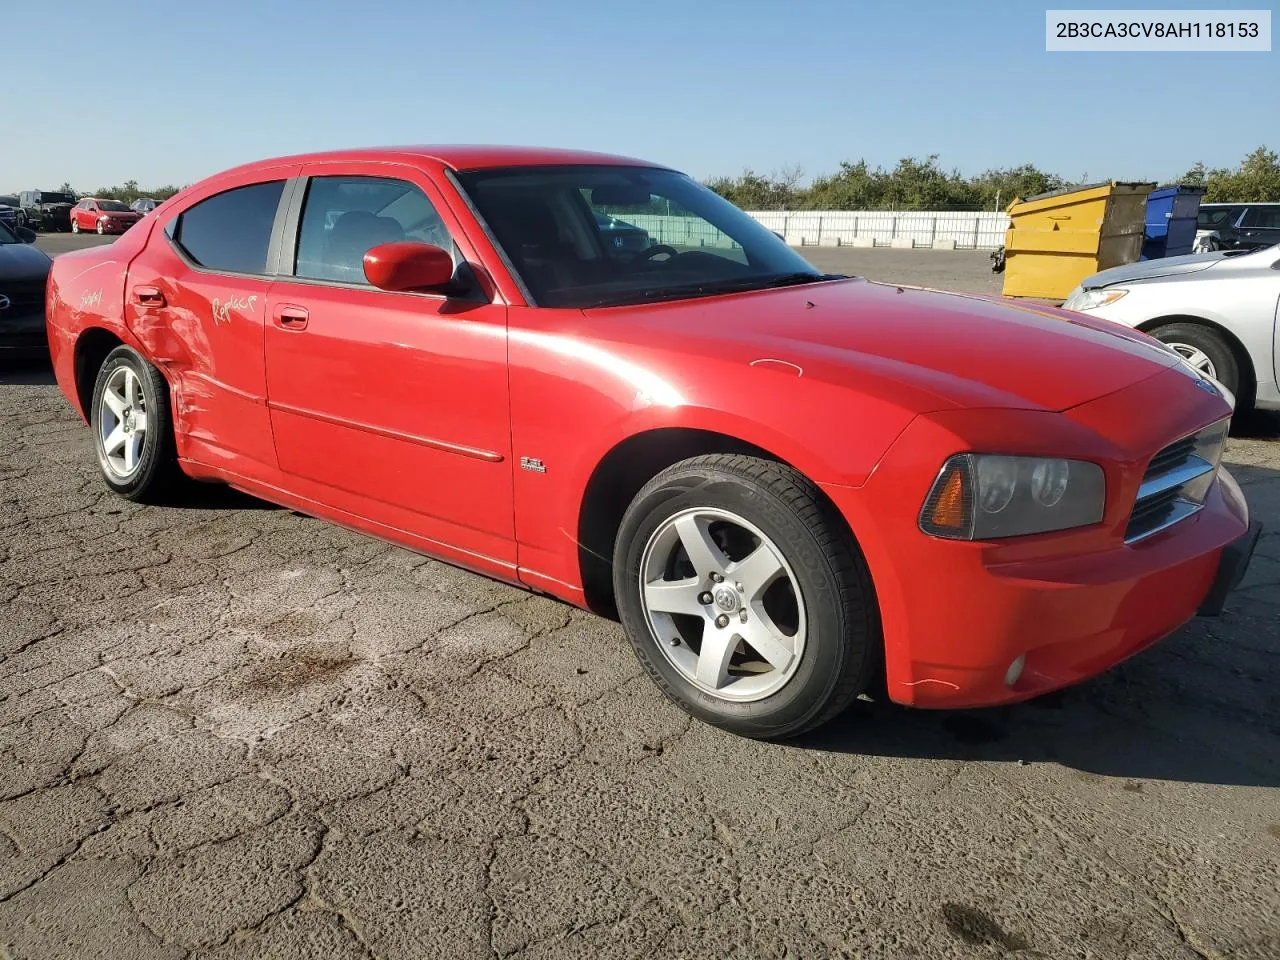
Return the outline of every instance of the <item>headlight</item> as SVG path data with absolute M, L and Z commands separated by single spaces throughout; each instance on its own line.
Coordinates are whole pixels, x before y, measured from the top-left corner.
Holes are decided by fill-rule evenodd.
M 1125 296 L 1129 291 L 1123 288 L 1101 288 L 1085 289 L 1077 287 L 1063 306 L 1066 309 L 1080 311 L 1095 309 L 1112 304 Z
M 1069 529 L 1101 522 L 1105 505 L 1105 479 L 1102 469 L 1095 464 L 1080 460 L 971 454 L 952 455 L 942 467 L 921 510 L 919 524 L 924 533 L 943 538 L 970 540 L 989 540 Z

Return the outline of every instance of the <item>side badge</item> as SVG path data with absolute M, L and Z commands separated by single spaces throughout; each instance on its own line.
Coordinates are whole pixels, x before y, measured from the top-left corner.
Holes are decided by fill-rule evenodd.
M 546 473 L 546 466 L 540 459 L 531 457 L 520 457 L 520 464 L 523 469 L 538 473 Z

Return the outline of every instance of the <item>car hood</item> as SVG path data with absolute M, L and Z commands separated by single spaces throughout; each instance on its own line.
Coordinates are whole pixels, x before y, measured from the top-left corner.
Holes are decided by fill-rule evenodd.
M 647 329 L 659 343 L 724 359 L 733 357 L 747 364 L 776 361 L 853 386 L 872 389 L 872 382 L 893 381 L 914 389 L 917 410 L 983 406 L 1061 411 L 1129 386 L 1178 364 L 1177 358 L 1148 338 L 1113 323 L 1062 310 L 977 296 L 875 283 L 857 279 L 679 302 L 586 311 L 588 315 L 611 316 Z
M 5 243 L 0 245 L 0 280 L 22 280 L 37 279 L 47 275 L 52 261 L 42 250 L 30 245 Z
M 1163 277 L 1197 273 L 1210 268 L 1237 254 L 1229 251 L 1218 251 L 1209 253 L 1195 254 L 1137 262 L 1102 271 L 1087 278 L 1082 285 L 1085 289 L 1104 287 L 1119 283 L 1148 280 Z

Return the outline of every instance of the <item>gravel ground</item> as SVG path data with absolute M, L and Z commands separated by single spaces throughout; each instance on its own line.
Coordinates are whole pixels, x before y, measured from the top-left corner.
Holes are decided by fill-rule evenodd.
M 0 369 L 0 955 L 9 958 L 118 958 L 731 957 L 751 958 L 904 957 L 1274 958 L 1280 955 L 1280 668 L 1280 446 L 1274 419 L 1231 441 L 1226 458 L 1270 532 L 1223 619 L 1196 622 L 1105 677 L 1033 703 L 985 711 L 926 713 L 862 702 L 821 733 L 789 745 L 755 744 L 688 721 L 642 677 L 616 625 L 287 511 L 213 488 L 182 508 L 140 508 L 107 494 L 95 475 L 86 434 L 41 368 Z M 986 254 L 817 250 L 819 266 L 898 281 L 989 290 Z M 98 239 L 55 237 L 41 243 L 56 250 Z

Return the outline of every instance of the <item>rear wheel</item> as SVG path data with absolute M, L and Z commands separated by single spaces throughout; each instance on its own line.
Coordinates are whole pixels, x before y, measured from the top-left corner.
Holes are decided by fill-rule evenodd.
M 867 686 L 881 660 L 882 644 L 875 598 L 866 565 L 839 516 L 809 480 L 782 464 L 739 455 L 712 455 L 685 460 L 659 474 L 639 492 L 624 516 L 615 548 L 614 583 L 620 616 L 638 659 L 665 694 L 696 718 L 745 736 L 773 739 L 797 735 L 824 723 L 845 708 Z
M 1212 328 L 1198 323 L 1177 322 L 1158 327 L 1150 331 L 1151 335 L 1174 350 L 1199 372 L 1220 382 L 1237 397 L 1238 407 L 1241 411 L 1252 403 L 1252 384 L 1242 383 L 1239 365 L 1231 347 L 1221 335 Z
M 135 351 L 127 346 L 119 346 L 108 355 L 99 371 L 94 388 L 90 417 L 95 451 L 103 479 L 112 490 L 128 499 L 143 502 L 164 502 L 170 499 L 183 479 L 177 460 L 170 410 L 168 385 L 161 374 Z
M 73 234 L 78 234 L 80 231 L 80 227 L 77 219 L 73 216 L 71 219 L 71 225 L 70 229 Z

